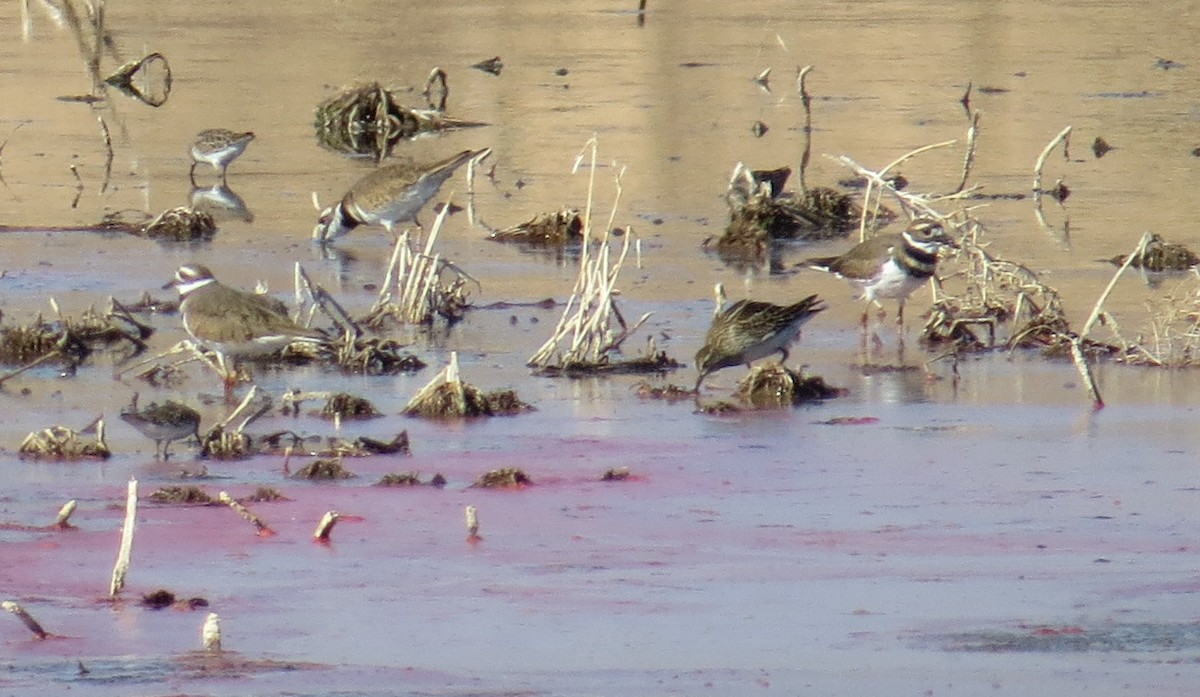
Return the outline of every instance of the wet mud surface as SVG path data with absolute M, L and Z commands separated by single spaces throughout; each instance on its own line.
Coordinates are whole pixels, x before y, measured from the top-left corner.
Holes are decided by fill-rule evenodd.
M 120 351 L 98 351 L 64 378 L 61 365 L 41 365 L 0 385 L 0 586 L 50 633 L 41 640 L 5 612 L 0 623 L 0 693 L 92 695 L 911 694 L 1192 694 L 1197 676 L 1195 375 L 1105 362 L 1095 367 L 1108 407 L 1095 411 L 1071 362 L 1018 351 L 954 357 L 924 350 L 916 340 L 929 292 L 914 294 L 902 340 L 889 320 L 862 355 L 858 300 L 842 281 L 797 266 L 804 259 L 844 252 L 850 239 L 782 243 L 755 264 L 728 264 L 701 247 L 729 221 L 724 194 L 736 162 L 763 169 L 797 165 L 803 115 L 793 82 L 796 67 L 811 64 L 815 145 L 808 182 L 825 186 L 849 175 L 826 154 L 880 167 L 918 146 L 962 137 L 969 123 L 958 100 L 970 80 L 983 119 L 974 178 L 996 197 L 972 213 L 987 227 L 989 250 L 1028 264 L 1059 289 L 1072 324 L 1081 325 L 1115 270 L 1105 260 L 1129 252 L 1148 229 L 1196 249 L 1191 207 L 1178 192 L 1195 177 L 1193 37 L 1166 13 L 1130 6 L 771 5 L 750 11 L 718 3 L 654 6 L 642 25 L 628 8 L 530 3 L 500 7 L 446 3 L 406 7 L 404 41 L 379 27 L 383 4 L 146 6 L 109 3 L 105 18 L 117 48 L 101 60 L 108 71 L 151 50 L 171 60 L 171 98 L 156 108 L 111 91 L 98 106 L 59 99 L 93 90 L 77 41 L 55 13 L 17 3 L 0 7 L 7 100 L 0 107 L 0 309 L 5 323 L 66 315 L 155 294 L 182 263 L 200 261 L 239 289 L 263 282 L 282 300 L 290 296 L 296 263 L 358 316 L 372 307 L 393 248 L 384 229 L 361 227 L 324 252 L 309 241 L 319 211 L 375 165 L 320 146 L 314 134 L 314 108 L 346 85 L 380 81 L 412 107 L 435 64 L 449 73 L 449 113 L 488 125 L 397 143 L 393 154 L 427 162 L 461 150 L 492 147 L 492 173 L 476 177 L 476 214 L 496 229 L 587 203 L 587 173 L 569 174 L 587 138 L 598 133 L 597 217 L 607 219 L 614 173 L 624 167 L 615 226 L 632 228 L 642 247 L 621 271 L 619 303 L 627 318 L 653 313 L 628 346 L 633 354 L 648 337 L 684 367 L 648 384 L 690 386 L 719 281 L 730 295 L 785 303 L 818 292 L 831 308 L 808 324 L 789 364 L 843 391 L 836 398 L 782 410 L 714 414 L 704 406 L 730 398 L 743 368 L 712 374 L 698 400 L 646 399 L 645 376 L 533 377 L 525 364 L 556 326 L 576 276 L 578 255 L 496 243 L 460 211 L 441 230 L 440 250 L 479 282 L 463 322 L 387 331 L 429 365 L 415 374 L 352 376 L 314 366 L 253 367 L 255 384 L 277 399 L 290 389 L 363 395 L 383 417 L 330 422 L 311 401 L 295 416 L 274 409 L 249 427 L 255 435 L 291 430 L 303 440 L 292 452 L 235 460 L 198 459 L 195 442 L 175 441 L 170 461 L 154 460 L 155 445 L 116 417 L 136 391 L 143 402 L 178 400 L 200 411 L 203 430 L 227 414 L 218 378 L 194 362 L 168 387 L 116 375 L 126 364 Z M 536 410 L 511 416 L 447 421 L 401 417 L 405 404 L 454 353 L 466 380 L 486 392 L 509 388 Z M 121 209 L 150 215 L 206 197 L 219 229 L 209 242 L 182 244 L 80 230 Z M 112 458 L 68 463 L 18 458 L 22 438 L 56 424 L 81 429 L 103 414 Z M 257 133 L 219 192 L 210 167 L 198 167 L 199 193 L 188 182 L 190 139 L 212 126 Z M 1148 333 L 1147 300 L 1187 287 L 1187 275 L 1126 275 L 1107 304 L 1126 334 Z M 295 477 L 333 438 L 390 440 L 407 430 L 410 453 L 343 458 L 351 478 L 308 481 Z M 1027 195 L 1037 154 L 1067 124 L 1078 136 L 1046 169 L 1073 191 L 1036 214 Z M 935 152 L 902 168 L 918 191 L 951 190 L 962 172 L 960 149 Z M 153 491 L 181 485 L 238 498 L 275 533 L 264 536 L 227 506 L 153 504 Z M 118 600 L 107 597 L 131 477 L 141 492 L 131 570 Z M 177 314 L 146 314 L 152 352 L 185 338 Z M 532 483 L 498 490 L 472 486 L 489 471 L 518 468 Z M 201 628 L 209 611 L 221 615 L 223 654 L 201 652 Z M 161 589 L 208 606 L 149 609 L 140 598 Z M 445 486 L 375 486 L 385 476 L 405 473 Z M 325 543 L 312 538 L 325 512 L 342 514 Z M 50 527 L 60 506 L 78 501 L 69 529 Z M 441 194 L 464 206 L 465 179 L 454 177 Z M 499 76 L 468 67 L 497 54 L 504 58 Z M 244 500 L 264 486 L 283 494 L 278 501 Z M 464 510 L 478 511 L 478 539 L 469 539 Z M 1087 147 L 1098 134 L 1112 147 L 1100 158 Z M 770 92 L 752 79 L 771 65 Z M 108 173 L 101 121 L 112 139 Z

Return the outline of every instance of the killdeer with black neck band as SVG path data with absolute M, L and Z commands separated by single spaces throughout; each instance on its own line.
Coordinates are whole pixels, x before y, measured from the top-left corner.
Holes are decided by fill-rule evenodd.
M 916 218 L 903 233 L 878 235 L 857 245 L 841 256 L 809 259 L 806 263 L 811 267 L 833 273 L 861 289 L 863 300 L 881 307 L 881 299 L 895 299 L 899 305 L 897 323 L 902 325 L 905 300 L 916 290 L 925 285 L 935 272 L 940 248 L 956 244 L 939 221 L 929 218 Z M 864 328 L 868 322 L 869 304 L 862 317 Z
M 696 364 L 699 375 L 694 389 L 698 391 L 702 382 L 707 375 L 724 368 L 744 364 L 749 367 L 752 362 L 779 352 L 781 356 L 781 364 L 787 361 L 790 345 L 799 339 L 801 326 L 826 307 L 816 295 L 811 295 L 792 305 L 782 306 L 760 301 L 741 300 L 716 315 L 706 336 L 705 342 L 696 355 Z
M 185 264 L 178 269 L 173 280 L 164 287 L 174 286 L 180 294 L 180 307 L 184 328 L 196 342 L 217 355 L 217 370 L 225 380 L 228 390 L 236 380 L 235 368 L 228 362 L 240 358 L 266 355 L 282 349 L 293 342 L 321 343 L 327 339 L 321 332 L 301 326 L 290 318 L 283 303 L 267 296 L 238 290 L 219 283 L 207 267 L 200 264 Z
M 324 209 L 313 232 L 313 240 L 324 243 L 341 236 L 360 225 L 380 224 L 393 233 L 396 224 L 407 221 L 417 222 L 416 215 L 458 168 L 470 161 L 484 159 L 491 151 L 490 147 L 479 150 L 467 150 L 437 162 L 423 164 L 407 162 L 392 164 L 378 168 L 355 183 L 336 205 Z
M 209 129 L 200 132 L 191 146 L 191 154 L 194 161 L 189 174 L 191 181 L 195 186 L 195 167 L 200 164 L 209 164 L 219 171 L 222 183 L 225 181 L 227 167 L 243 153 L 255 136 L 253 132 L 238 133 L 225 129 Z

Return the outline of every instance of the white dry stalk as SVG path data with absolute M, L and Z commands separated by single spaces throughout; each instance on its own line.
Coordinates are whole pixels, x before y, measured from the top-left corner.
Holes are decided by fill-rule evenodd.
M 226 505 L 236 512 L 242 517 L 253 525 L 259 533 L 270 530 L 269 526 L 259 517 L 231 496 L 225 490 L 218 493 L 218 501 Z
M 1100 317 L 1106 300 L 1110 296 L 1122 274 L 1130 267 L 1134 260 L 1139 258 L 1145 253 L 1145 249 L 1152 239 L 1152 233 L 1146 232 L 1142 237 L 1134 251 L 1128 255 L 1124 262 L 1113 275 L 1108 284 L 1097 300 L 1089 317 L 1080 333 L 1080 337 L 1086 337 L 1095 323 Z
M 461 379 L 456 351 L 451 351 L 450 360 L 446 367 L 439 373 L 415 395 L 411 398 L 401 412 L 406 413 L 413 409 L 444 384 L 451 385 L 455 390 L 455 397 L 456 407 L 460 413 L 464 413 L 466 400 L 464 387 Z
M 1072 130 L 1072 126 L 1067 126 L 1057 135 L 1047 145 L 1040 154 L 1035 163 L 1034 171 L 1033 192 L 1036 199 L 1040 199 L 1043 192 L 1042 187 L 1042 174 L 1045 162 L 1055 147 L 1061 143 L 1064 143 L 1064 157 L 1066 157 L 1069 144 L 1069 136 Z
M 126 511 L 117 560 L 113 570 L 109 593 L 110 598 L 115 598 L 124 587 L 126 577 L 131 561 L 131 555 L 136 518 L 138 497 L 137 480 L 132 478 L 128 483 L 127 490 Z
M 937 197 L 898 190 L 884 179 L 887 172 L 919 154 L 935 149 L 953 145 L 958 141 L 952 140 L 921 147 L 909 152 L 893 161 L 877 172 L 866 168 L 844 154 L 833 159 L 866 179 L 867 185 L 864 191 L 859 231 L 859 242 L 864 241 L 867 237 L 867 225 L 868 215 L 879 206 L 884 193 L 890 194 L 898 200 L 902 206 L 916 211 L 920 214 L 934 217 L 940 220 L 945 218 L 930 206 L 933 201 L 962 198 L 969 194 L 970 190 L 958 192 L 954 194 Z M 872 206 L 871 201 L 873 195 L 877 202 Z
M 212 612 L 207 615 L 201 631 L 202 645 L 204 651 L 211 653 L 221 653 L 221 640 L 220 619 L 218 613 Z
M 54 526 L 65 526 L 69 524 L 69 518 L 77 508 L 77 500 L 71 500 L 62 506 L 58 514 Z
M 479 531 L 480 527 L 476 507 L 473 505 L 467 505 L 465 509 L 465 516 L 468 533 L 468 538 L 474 539 L 479 537 Z
M 47 638 L 48 634 L 38 622 L 18 603 L 14 601 L 6 601 L 0 603 L 0 607 L 16 616 L 37 638 L 42 639 Z
M 413 251 L 410 234 L 406 230 L 397 240 L 374 307 L 371 314 L 376 314 L 391 304 L 395 303 L 395 313 L 400 321 L 415 324 L 426 322 L 432 317 L 442 269 L 449 264 L 433 253 L 436 240 L 450 209 L 448 202 L 437 215 L 422 252 Z M 470 278 L 460 271 L 460 275 Z
M 332 530 L 336 523 L 341 517 L 339 513 L 331 510 L 325 513 L 321 519 L 313 535 L 314 539 L 324 541 L 328 541 Z

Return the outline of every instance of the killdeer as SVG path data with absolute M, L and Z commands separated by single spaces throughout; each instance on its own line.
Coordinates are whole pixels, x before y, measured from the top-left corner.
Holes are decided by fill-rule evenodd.
M 810 259 L 805 263 L 814 268 L 829 272 L 847 280 L 862 290 L 862 298 L 868 301 L 868 309 L 864 311 L 862 322 L 865 328 L 868 322 L 869 305 L 872 303 L 882 308 L 881 299 L 896 299 L 899 305 L 897 323 L 902 325 L 905 300 L 916 290 L 924 285 L 934 275 L 940 248 L 956 244 L 939 221 L 928 218 L 917 218 L 901 233 L 876 236 L 859 244 L 840 256 Z
M 231 388 L 237 376 L 226 360 L 265 355 L 280 350 L 295 341 L 318 343 L 326 340 L 321 332 L 301 326 L 290 318 L 283 303 L 270 297 L 238 290 L 219 283 L 207 267 L 200 264 L 185 264 L 178 269 L 173 280 L 165 286 L 177 288 L 181 298 L 180 309 L 185 330 L 200 345 L 214 352 L 217 358 L 217 370 L 225 380 L 227 388 Z
M 355 183 L 336 205 L 324 209 L 313 232 L 313 240 L 323 242 L 340 237 L 359 225 L 381 224 L 391 233 L 399 222 L 416 221 L 417 213 L 437 192 L 458 167 L 472 160 L 483 159 L 492 151 L 489 147 L 479 150 L 467 150 L 437 162 L 422 164 L 407 162 L 393 164 L 378 168 Z
M 225 129 L 206 129 L 197 135 L 191 146 L 191 154 L 194 161 L 189 174 L 192 183 L 195 184 L 195 167 L 200 164 L 209 164 L 220 172 L 221 180 L 225 180 L 227 166 L 243 153 L 246 148 L 255 137 L 253 132 L 238 133 Z
M 723 368 L 744 364 L 749 367 L 752 362 L 777 352 L 781 353 L 781 363 L 786 361 L 789 354 L 788 347 L 799 338 L 801 326 L 826 307 L 816 295 L 811 295 L 792 305 L 782 306 L 760 301 L 741 300 L 716 315 L 706 336 L 704 344 L 696 354 L 696 363 L 699 375 L 694 389 L 698 391 L 703 379 L 708 375 Z
M 201 417 L 196 410 L 175 401 L 168 401 L 161 405 L 153 403 L 139 410 L 137 404 L 137 396 L 135 393 L 130 406 L 120 411 L 120 418 L 132 426 L 144 436 L 154 441 L 156 448 L 155 459 L 168 460 L 168 449 L 171 442 L 194 435 L 198 437 L 198 429 Z

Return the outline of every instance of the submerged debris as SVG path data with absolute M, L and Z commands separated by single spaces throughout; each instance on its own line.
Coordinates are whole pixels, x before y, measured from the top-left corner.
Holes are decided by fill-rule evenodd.
M 400 105 L 395 92 L 376 82 L 348 88 L 319 104 L 316 109 L 315 124 L 317 140 L 323 147 L 346 154 L 371 156 L 378 161 L 388 156 L 397 143 L 422 133 L 484 125 L 447 116 L 441 109 L 415 109 Z
M 290 500 L 276 489 L 272 487 L 258 487 L 250 496 L 240 499 L 245 502 L 264 502 L 285 501 Z
M 605 471 L 601 476 L 601 481 L 623 481 L 629 479 L 632 475 L 630 469 L 627 467 L 620 467 L 616 468 L 611 468 Z
M 335 419 L 346 420 L 363 420 L 381 417 L 382 413 L 367 399 L 346 393 L 338 393 L 329 397 L 326 403 L 317 416 L 321 418 L 331 420 Z
M 826 384 L 821 376 L 812 376 L 806 377 L 778 364 L 771 364 L 756 367 L 739 384 L 735 394 L 739 398 L 755 408 L 762 409 L 790 407 L 817 400 L 825 400 L 844 395 L 845 391 Z
M 581 213 L 574 209 L 563 209 L 557 212 L 538 215 L 528 221 L 506 229 L 492 232 L 488 239 L 499 242 L 511 242 L 523 244 L 533 247 L 564 247 L 571 244 L 577 244 L 583 242 L 583 221 Z
M 446 483 L 445 477 L 439 473 L 431 477 L 429 481 L 424 483 L 420 481 L 419 473 L 415 472 L 405 472 L 401 473 L 392 473 L 386 474 L 373 486 L 384 487 L 399 487 L 430 486 L 436 488 L 444 487 Z
M 322 480 L 329 480 L 355 478 L 357 475 L 343 467 L 341 460 L 319 458 L 298 470 L 291 476 L 295 479 Z
M 94 427 L 95 439 L 91 441 L 82 440 L 80 433 L 66 427 L 57 426 L 29 434 L 20 445 L 18 452 L 21 459 L 72 461 L 87 459 L 109 459 L 111 453 L 104 439 L 104 421 L 98 419 Z
M 532 480 L 519 468 L 502 468 L 487 472 L 475 481 L 471 486 L 479 488 L 522 488 L 533 484 Z
M 399 454 L 407 455 L 411 454 L 409 436 L 407 430 L 402 431 L 390 441 L 386 442 L 364 436 L 360 436 L 355 442 L 358 447 L 372 454 L 392 455 Z
M 634 386 L 638 397 L 649 399 L 658 399 L 672 402 L 695 399 L 696 395 L 695 390 L 672 384 L 661 386 L 652 385 L 645 381 L 640 381 Z
M 127 62 L 106 78 L 104 82 L 114 87 L 123 93 L 153 107 L 159 107 L 168 100 L 172 85 L 172 75 L 169 63 L 164 55 L 158 52 L 152 52 L 138 60 Z
M 162 487 L 149 495 L 149 500 L 156 503 L 179 505 L 210 505 L 217 502 L 200 487 L 188 485 L 190 486 L 170 486 Z
M 499 55 L 494 57 L 474 64 L 470 67 L 499 76 L 504 66 L 504 65 Z
M 1132 255 L 1130 266 L 1152 272 L 1175 271 L 1185 271 L 1200 264 L 1200 258 L 1185 245 L 1167 242 L 1159 234 L 1152 234 L 1148 243 L 1140 247 L 1137 253 Z M 1125 263 L 1129 255 L 1118 255 L 1106 261 L 1119 267 Z

